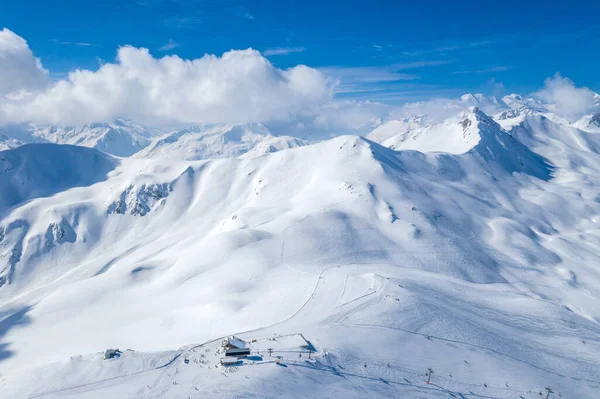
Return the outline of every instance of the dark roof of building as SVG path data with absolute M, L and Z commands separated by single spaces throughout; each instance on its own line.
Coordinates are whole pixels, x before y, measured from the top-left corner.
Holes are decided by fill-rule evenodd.
M 232 355 L 239 354 L 250 354 L 250 349 L 248 348 L 229 348 L 231 349 L 226 349 L 226 355 L 227 355 L 234 354 Z
M 234 336 L 230 336 L 232 337 L 228 337 L 228 341 L 227 344 L 229 347 L 242 348 L 247 348 L 248 346 L 247 342 L 238 338 Z

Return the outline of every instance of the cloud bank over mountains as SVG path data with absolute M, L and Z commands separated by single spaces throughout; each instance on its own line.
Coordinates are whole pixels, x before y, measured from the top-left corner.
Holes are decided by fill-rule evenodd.
M 153 57 L 147 49 L 128 46 L 119 48 L 115 62 L 102 65 L 97 71 L 79 70 L 70 73 L 67 79 L 52 83 L 48 82 L 48 73 L 30 51 L 25 40 L 5 28 L 0 34 L 0 74 L 10 77 L 0 82 L 0 117 L 3 121 L 14 122 L 32 121 L 37 123 L 72 124 L 107 121 L 120 117 L 126 117 L 157 123 L 237 123 L 287 119 L 315 105 L 326 103 L 331 100 L 334 82 L 328 79 L 317 70 L 301 65 L 284 70 L 275 67 L 257 51 L 250 49 L 229 51 L 220 56 L 208 55 L 192 60 L 186 60 L 177 56 Z
M 119 48 L 114 62 L 103 63 L 96 71 L 79 69 L 70 73 L 66 79 L 52 81 L 47 70 L 29 48 L 25 39 L 5 28 L 0 33 L 0 75 L 4 77 L 0 82 L 0 124 L 31 122 L 39 124 L 72 125 L 112 121 L 118 118 L 127 118 L 158 126 L 171 126 L 192 124 L 272 122 L 284 124 L 291 133 L 312 130 L 328 132 L 333 135 L 351 132 L 358 133 L 367 132 L 390 118 L 426 113 L 433 121 L 446 117 L 465 105 L 464 99 L 450 99 L 440 98 L 396 107 L 376 102 L 336 99 L 336 93 L 343 93 L 349 83 L 343 80 L 356 75 L 356 68 L 342 68 L 333 76 L 325 71 L 301 65 L 286 69 L 277 68 L 261 53 L 252 49 L 227 51 L 222 56 L 208 55 L 192 60 L 183 59 L 174 54 L 158 58 L 152 55 L 148 49 L 125 46 Z M 557 74 L 546 80 L 544 87 L 532 95 L 552 110 L 572 119 L 584 113 L 595 100 L 596 94 L 589 89 L 576 87 L 571 80 Z

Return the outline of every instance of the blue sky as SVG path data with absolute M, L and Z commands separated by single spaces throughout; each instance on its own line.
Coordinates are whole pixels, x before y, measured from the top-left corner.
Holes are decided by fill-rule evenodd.
M 118 47 L 125 44 L 148 48 L 155 57 L 173 53 L 191 59 L 210 53 L 219 55 L 228 50 L 252 47 L 259 50 L 281 69 L 303 63 L 320 69 L 342 80 L 336 96 L 343 98 L 370 99 L 392 103 L 410 101 L 439 96 L 455 96 L 467 92 L 502 93 L 509 92 L 531 92 L 542 86 L 544 79 L 558 72 L 579 84 L 600 92 L 600 84 L 597 73 L 600 69 L 600 6 L 594 3 L 554 1 L 453 2 L 445 1 L 413 2 L 391 1 L 276 1 L 106 0 L 101 2 L 64 0 L 23 0 L 19 2 L 0 0 L 0 28 L 7 27 L 27 40 L 30 48 L 56 79 L 77 68 L 96 69 L 100 63 L 114 60 Z

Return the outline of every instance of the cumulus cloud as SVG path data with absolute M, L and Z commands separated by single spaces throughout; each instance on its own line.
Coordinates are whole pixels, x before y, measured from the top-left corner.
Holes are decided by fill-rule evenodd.
M 318 138 L 350 133 L 365 134 L 386 120 L 426 113 L 431 122 L 438 121 L 474 104 L 489 113 L 495 113 L 500 104 L 482 95 L 464 96 L 457 99 L 440 98 L 396 107 L 370 101 L 341 100 L 344 96 L 356 99 L 356 92 L 380 89 L 379 85 L 414 79 L 415 75 L 403 74 L 402 70 L 440 64 L 447 61 L 418 62 L 379 68 L 325 68 L 318 70 L 301 65 L 287 69 L 277 68 L 259 52 L 251 49 L 228 51 L 221 56 L 209 55 L 190 60 L 174 55 L 155 57 L 147 49 L 125 46 L 118 49 L 114 62 L 100 60 L 97 70 L 76 70 L 63 79 L 53 82 L 48 77 L 48 73 L 30 50 L 25 40 L 6 28 L 0 35 L 0 124 L 31 122 L 42 124 L 75 125 L 94 122 L 107 122 L 119 118 L 127 118 L 158 127 L 168 127 L 195 124 L 262 122 L 277 127 L 279 133 Z M 570 80 L 558 75 L 546 80 L 545 88 L 534 94 L 549 108 L 566 117 L 585 112 L 595 100 L 595 94 L 587 88 L 577 88 Z
M 4 28 L 0 33 L 0 96 L 15 92 L 21 90 L 35 90 L 43 88 L 49 83 L 48 76 L 48 72 L 42 66 L 40 60 L 35 57 L 29 48 L 25 40 L 8 29 Z
M 2 89 L 5 94 L 0 101 L 0 120 L 7 122 L 33 121 L 38 123 L 73 124 L 107 121 L 122 117 L 158 124 L 193 123 L 236 123 L 291 119 L 294 115 L 318 104 L 331 101 L 333 83 L 317 70 L 302 65 L 284 70 L 275 67 L 257 51 L 251 49 L 230 51 L 220 56 L 206 55 L 199 59 L 187 60 L 177 56 L 153 57 L 147 49 L 128 46 L 119 48 L 115 62 L 102 64 L 97 71 L 79 70 L 70 73 L 67 79 L 59 81 L 46 88 L 42 84 L 42 78 L 48 75 L 31 53 L 24 40 L 10 32 L 11 45 L 1 44 L 1 56 L 7 58 L 10 71 L 23 70 L 18 66 L 33 64 L 29 73 L 17 76 L 16 82 L 12 79 L 2 79 Z
M 534 96 L 544 103 L 548 109 L 558 114 L 567 118 L 576 118 L 586 112 L 594 103 L 596 94 L 586 87 L 576 87 L 571 80 L 556 73 L 554 77 L 546 79 L 545 84 L 543 89 L 535 93 Z

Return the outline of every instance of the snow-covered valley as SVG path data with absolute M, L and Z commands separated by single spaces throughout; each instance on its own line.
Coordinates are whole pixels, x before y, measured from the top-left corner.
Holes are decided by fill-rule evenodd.
M 230 128 L 200 135 L 193 128 L 157 138 L 133 157 L 117 158 L 92 148 L 47 143 L 23 145 L 0 153 L 0 391 L 7 398 L 91 398 L 282 397 L 539 398 L 547 386 L 564 398 L 597 398 L 600 388 L 600 135 L 590 127 L 593 116 L 573 124 L 552 117 L 547 110 L 509 113 L 500 109 L 495 118 L 474 107 L 461 109 L 444 122 L 396 121 L 365 138 L 349 135 L 313 143 L 297 138 L 273 136 L 259 128 Z M 279 340 L 300 332 L 316 347 L 312 357 L 283 345 L 232 368 L 218 365 L 220 340 L 233 334 L 249 341 Z M 101 354 L 108 348 L 122 348 L 122 357 L 103 361 Z M 426 384 L 428 367 L 432 369 L 431 384 Z

